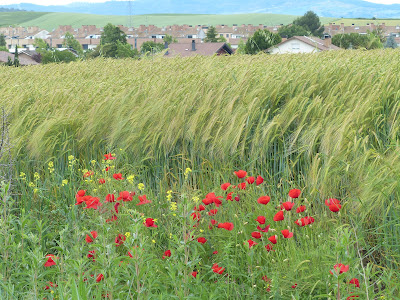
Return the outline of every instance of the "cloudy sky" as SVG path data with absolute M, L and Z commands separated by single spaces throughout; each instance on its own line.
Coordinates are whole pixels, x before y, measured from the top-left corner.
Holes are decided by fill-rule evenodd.
M 74 2 L 105 2 L 105 0 L 0 0 L 0 5 L 14 4 L 23 2 L 26 3 L 31 3 L 43 5 L 62 5 Z M 366 1 L 371 2 L 385 4 L 393 4 L 395 3 L 400 4 L 400 0 L 368 0 Z M 123 0 L 117 0 L 120 1 L 125 1 Z

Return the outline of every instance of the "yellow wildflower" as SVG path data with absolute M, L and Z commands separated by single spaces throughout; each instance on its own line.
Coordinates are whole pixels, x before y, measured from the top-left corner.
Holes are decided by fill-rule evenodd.
M 36 188 L 33 189 L 34 194 L 36 194 L 38 191 L 38 189 Z
M 94 165 L 96 164 L 96 160 L 91 160 L 91 164 Z
M 40 176 L 38 172 L 35 172 L 34 175 L 34 179 L 35 181 L 40 179 Z
M 192 170 L 190 168 L 186 168 L 184 174 L 185 178 L 187 178 L 190 172 L 191 174 Z
M 152 242 L 155 243 L 157 242 L 153 239 Z
M 29 187 L 35 187 L 35 184 L 33 182 L 29 182 Z
M 145 187 L 146 186 L 142 183 L 139 183 L 138 185 L 138 189 L 141 191 L 143 191 Z
M 134 180 L 135 175 L 134 177 L 134 175 L 131 175 L 127 176 L 127 181 L 132 184 Z
M 67 179 L 63 179 L 62 182 L 62 186 L 64 186 L 68 184 L 68 180 Z
M 129 238 L 131 234 L 130 232 L 126 232 L 125 235 L 128 239 Z
M 191 199 L 195 202 L 197 202 L 201 199 L 199 197 L 195 196 Z

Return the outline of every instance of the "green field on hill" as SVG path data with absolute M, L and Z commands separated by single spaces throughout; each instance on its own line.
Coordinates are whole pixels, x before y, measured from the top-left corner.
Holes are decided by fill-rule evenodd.
M 17 26 L 25 22 L 32 22 L 30 26 L 37 26 L 34 20 L 39 18 L 47 14 L 49 14 L 45 12 L 0 12 L 0 27 L 9 26 L 9 25 L 16 26 Z
M 60 25 L 71 25 L 74 27 L 79 27 L 82 25 L 95 25 L 101 28 L 108 23 L 119 25 L 127 25 L 131 24 L 136 27 L 140 25 L 149 25 L 164 26 L 176 24 L 181 25 L 185 24 L 192 25 L 214 25 L 223 24 L 231 26 L 233 24 L 251 24 L 256 25 L 260 24 L 269 25 L 290 24 L 297 16 L 289 15 L 267 14 L 241 14 L 223 15 L 183 14 L 163 14 L 141 15 L 133 15 L 131 18 L 127 16 L 103 15 L 99 15 L 72 13 L 37 13 L 25 12 L 23 13 L 9 12 L 7 13 L 1 13 L 0 23 L 4 25 L 12 25 L 17 24 L 21 26 L 36 26 L 48 30 L 52 30 Z M 335 18 L 321 18 L 322 22 L 327 23 L 336 19 Z M 17 14 L 17 18 L 12 14 Z
M 374 23 L 375 24 L 380 24 L 385 23 L 385 25 L 393 26 L 400 25 L 400 19 L 352 19 L 339 19 L 332 21 L 336 24 L 339 24 L 344 23 L 345 26 L 349 26 L 353 24 L 355 25 L 364 26 L 368 24 Z

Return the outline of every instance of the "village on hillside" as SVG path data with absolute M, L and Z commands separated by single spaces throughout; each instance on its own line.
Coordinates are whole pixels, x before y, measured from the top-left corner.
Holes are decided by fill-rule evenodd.
M 174 39 L 174 43 L 164 46 L 170 50 L 164 55 L 169 56 L 179 56 L 226 54 L 233 54 L 241 43 L 245 43 L 257 30 L 264 29 L 276 34 L 283 25 L 270 26 L 246 24 L 229 26 L 223 24 L 215 26 L 218 37 L 224 42 L 216 43 L 206 43 L 205 40 L 209 27 L 205 25 L 173 25 L 162 27 L 141 25 L 137 27 L 128 27 L 121 25 L 116 26 L 126 35 L 127 43 L 134 49 L 140 50 L 143 44 L 150 41 L 164 44 L 164 38 L 168 35 Z M 20 55 L 21 64 L 37 64 L 35 48 L 35 39 L 42 39 L 52 48 L 58 50 L 70 50 L 65 47 L 64 40 L 66 33 L 70 33 L 79 43 L 84 51 L 95 49 L 100 43 L 103 28 L 99 28 L 94 25 L 85 25 L 78 28 L 68 25 L 56 27 L 51 33 L 36 26 L 28 27 L 0 27 L 0 34 L 4 35 L 8 52 L 0 51 L 0 62 L 6 62 L 9 56 L 12 60 L 17 47 Z M 339 34 L 353 34 L 366 35 L 370 32 L 379 30 L 385 38 L 392 37 L 397 45 L 400 45 L 400 25 L 394 26 L 386 26 L 385 23 L 379 24 L 370 23 L 365 26 L 358 26 L 354 24 L 347 26 L 342 24 L 329 23 L 324 29 L 323 37 L 319 38 L 306 36 L 295 36 L 288 39 L 283 37 L 282 42 L 271 49 L 270 53 L 299 53 L 318 52 L 328 50 L 337 50 L 341 48 L 332 45 L 332 37 Z

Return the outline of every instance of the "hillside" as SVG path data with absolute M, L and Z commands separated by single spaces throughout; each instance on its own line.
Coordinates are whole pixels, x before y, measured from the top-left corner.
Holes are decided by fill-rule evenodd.
M 135 15 L 130 18 L 126 16 L 98 15 L 74 13 L 38 13 L 28 12 L 24 13 L 1 13 L 8 22 L 2 26 L 14 24 L 15 20 L 20 20 L 17 16 L 15 19 L 13 14 L 23 14 L 25 18 L 19 21 L 18 25 L 23 26 L 38 26 L 44 29 L 51 30 L 61 25 L 71 25 L 78 28 L 82 25 L 95 25 L 101 28 L 109 22 L 116 25 L 124 25 L 128 26 L 130 24 L 136 27 L 143 24 L 146 25 L 152 24 L 158 26 L 163 26 L 176 24 L 180 25 L 184 24 L 195 25 L 212 25 L 225 24 L 230 26 L 233 24 L 259 24 L 270 25 L 289 24 L 299 16 L 289 15 L 265 14 L 238 14 L 230 15 L 174 14 Z M 332 18 L 320 18 L 325 23 L 336 20 Z
M 387 5 L 358 0 L 254 0 L 247 1 L 237 0 L 229 0 L 215 1 L 211 0 L 197 1 L 171 0 L 155 2 L 151 0 L 135 0 L 129 8 L 127 1 L 109 1 L 102 3 L 89 3 L 81 2 L 62 6 L 60 5 L 43 6 L 26 3 L 15 5 L 5 5 L 4 7 L 11 8 L 11 7 L 28 10 L 52 12 L 87 13 L 113 15 L 128 15 L 132 13 L 136 15 L 149 14 L 169 13 L 190 14 L 194 13 L 203 14 L 225 14 L 248 13 L 265 13 L 282 14 L 303 15 L 307 10 L 312 10 L 321 16 L 328 17 L 338 17 L 355 18 L 359 17 L 396 18 L 400 18 L 400 4 Z
M 47 12 L 27 12 L 23 11 L 25 12 L 0 12 L 0 26 L 19 25 L 25 22 L 29 22 L 34 25 L 36 19 L 37 19 L 48 14 Z M 46 18 L 42 18 L 41 20 L 45 19 Z

